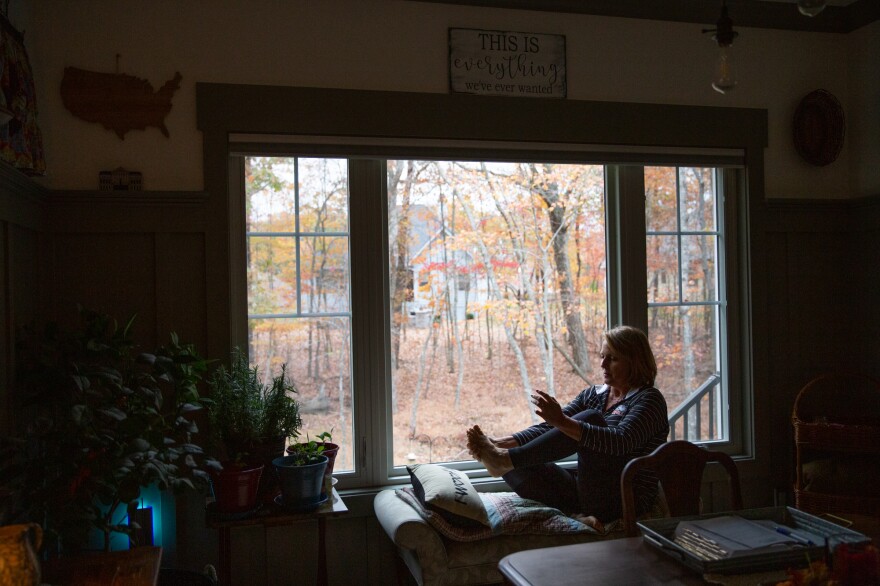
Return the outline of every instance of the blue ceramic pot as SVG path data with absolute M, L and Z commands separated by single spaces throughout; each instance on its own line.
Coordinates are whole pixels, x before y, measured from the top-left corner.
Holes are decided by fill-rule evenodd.
M 272 463 L 280 485 L 281 493 L 280 498 L 276 502 L 286 509 L 299 512 L 305 512 L 315 509 L 327 500 L 327 494 L 322 494 L 323 488 L 324 471 L 328 463 L 328 457 L 321 455 L 318 462 L 304 465 L 296 464 L 297 457 L 291 456 L 284 456 L 273 459 Z

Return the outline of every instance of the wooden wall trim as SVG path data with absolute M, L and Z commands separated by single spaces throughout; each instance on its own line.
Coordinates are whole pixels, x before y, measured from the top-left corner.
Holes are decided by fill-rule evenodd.
M 551 100 L 451 94 L 317 88 L 308 87 L 197 83 L 197 127 L 205 133 L 215 133 L 223 139 L 225 150 L 230 133 L 281 134 L 367 138 L 406 138 L 431 140 L 502 141 L 525 143 L 612 145 L 631 145 L 640 147 L 724 148 L 762 149 L 768 145 L 767 111 L 763 109 L 638 103 L 621 103 L 583 100 Z M 260 103 L 261 108 L 241 108 L 241 104 Z M 417 115 L 401 116 L 398 112 L 413 112 Z
M 850 199 L 769 199 L 765 202 L 766 218 L 766 231 L 779 233 L 802 232 L 846 232 L 875 230 L 880 212 L 880 195 Z
M 488 8 L 529 10 L 680 22 L 710 25 L 717 21 L 720 10 L 720 2 L 707 2 L 703 0 L 677 0 L 670 2 L 648 2 L 642 0 L 557 0 L 408 0 L 413 1 L 472 6 Z M 753 0 L 736 0 L 729 3 L 730 15 L 733 19 L 735 27 L 751 27 L 811 32 L 848 33 L 878 19 L 880 4 L 873 0 L 858 0 L 846 6 L 827 6 L 819 17 L 809 18 L 801 16 L 792 2 L 772 2 Z
M 206 192 L 130 192 L 94 191 L 53 191 L 47 199 L 47 227 L 53 234 L 70 233 L 111 233 L 128 232 L 151 233 L 186 232 L 203 232 L 207 229 L 204 210 L 207 199 Z
M 156 205 L 177 207 L 196 206 L 203 205 L 207 195 L 204 191 L 114 191 L 74 190 L 56 190 L 49 193 L 49 202 L 51 206 L 76 205 L 96 205 L 119 206 Z
M 851 210 L 851 228 L 855 231 L 860 233 L 880 230 L 880 195 L 851 200 L 850 204 Z

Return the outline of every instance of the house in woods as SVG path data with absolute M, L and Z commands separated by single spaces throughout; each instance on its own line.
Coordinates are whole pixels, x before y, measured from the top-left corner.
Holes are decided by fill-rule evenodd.
M 489 299 L 489 289 L 485 278 L 478 278 L 483 272 L 474 254 L 450 245 L 454 242 L 455 234 L 450 228 L 442 226 L 435 213 L 428 206 L 418 205 L 410 208 L 410 240 L 408 250 L 411 275 L 411 288 L 405 307 L 411 327 L 426 327 L 439 313 L 449 306 L 455 307 L 454 314 L 456 321 L 465 319 L 468 313 L 476 314 L 476 307 Z

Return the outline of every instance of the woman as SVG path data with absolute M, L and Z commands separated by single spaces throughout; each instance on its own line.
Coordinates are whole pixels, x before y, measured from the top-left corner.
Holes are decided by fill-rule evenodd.
M 539 501 L 570 514 L 577 514 L 594 526 L 601 528 L 601 524 L 621 517 L 620 475 L 625 465 L 633 458 L 648 454 L 665 442 L 669 431 L 666 402 L 660 391 L 653 386 L 657 371 L 656 362 L 646 335 L 640 330 L 626 325 L 606 331 L 600 355 L 605 384 L 589 386 L 564 408 L 548 393 L 536 389 L 532 399 L 537 413 L 545 422 L 501 438 L 488 437 L 477 425 L 467 431 L 469 452 L 478 460 L 482 461 L 491 475 L 502 478 L 521 496 Z M 648 512 L 657 496 L 657 478 L 646 471 L 634 478 L 638 515 Z M 576 472 L 553 463 L 574 453 L 578 456 Z

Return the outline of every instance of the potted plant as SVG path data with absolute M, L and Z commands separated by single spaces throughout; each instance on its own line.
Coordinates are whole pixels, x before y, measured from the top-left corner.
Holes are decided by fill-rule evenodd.
M 298 391 L 287 374 L 286 363 L 267 385 L 256 366 L 251 366 L 243 352 L 237 348 L 233 350 L 230 367 L 219 366 L 209 380 L 212 404 L 210 411 L 211 431 L 225 449 L 224 472 L 214 474 L 216 499 L 218 510 L 225 513 L 240 513 L 254 509 L 257 503 L 274 499 L 278 489 L 274 474 L 266 473 L 273 459 L 283 454 L 287 439 L 297 437 L 302 423 L 299 412 L 299 402 L 293 397 Z M 224 498 L 230 485 L 232 495 L 253 495 L 254 501 L 232 503 Z M 258 482 L 257 492 L 247 488 L 249 482 Z
M 300 512 L 305 512 L 316 508 L 328 500 L 329 494 L 324 491 L 324 482 L 325 472 L 328 462 L 328 457 L 323 454 L 324 448 L 322 442 L 308 441 L 304 443 L 295 444 L 293 451 L 288 450 L 288 455 L 274 459 L 272 463 L 279 480 L 281 491 L 280 505 L 289 510 Z
M 190 344 L 181 344 L 173 332 L 170 343 L 151 353 L 138 353 L 132 337 L 133 317 L 121 327 L 110 316 L 80 308 L 80 327 L 67 331 L 51 323 L 41 332 L 25 331 L 18 344 L 17 385 L 22 402 L 18 411 L 19 434 L 4 440 L 0 468 L 0 493 L 12 495 L 11 517 L 41 523 L 49 551 L 75 552 L 85 546 L 93 529 L 102 531 L 104 549 L 109 551 L 111 534 L 119 532 L 132 536 L 139 526 L 128 520 L 138 505 L 141 489 L 155 484 L 160 490 L 206 489 L 209 481 L 206 469 L 220 465 L 194 443 L 198 428 L 196 419 L 206 402 L 199 394 L 198 385 L 208 366 Z M 127 510 L 129 515 L 121 517 L 120 510 Z
M 307 442 L 305 447 L 301 448 L 302 444 L 291 445 L 287 449 L 287 454 L 295 454 L 298 450 L 302 449 L 306 451 L 310 450 L 312 444 L 322 449 L 320 453 L 328 457 L 328 463 L 324 473 L 325 491 L 329 491 L 329 487 L 332 486 L 332 474 L 334 469 L 335 461 L 340 448 L 338 444 L 332 442 L 332 430 L 322 432 L 316 436 L 321 442 Z

